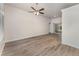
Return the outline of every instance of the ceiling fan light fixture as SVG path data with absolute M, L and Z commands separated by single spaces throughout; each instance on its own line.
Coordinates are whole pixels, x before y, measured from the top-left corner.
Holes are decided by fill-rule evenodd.
M 36 5 L 36 8 L 32 6 L 31 5 L 31 9 L 34 10 L 29 12 L 29 13 L 33 13 L 35 15 L 43 14 L 45 13 L 40 11 L 46 10 L 44 8 L 40 8 L 39 10 L 38 6 L 38 2 Z
M 39 15 L 39 12 L 34 12 L 34 15 Z

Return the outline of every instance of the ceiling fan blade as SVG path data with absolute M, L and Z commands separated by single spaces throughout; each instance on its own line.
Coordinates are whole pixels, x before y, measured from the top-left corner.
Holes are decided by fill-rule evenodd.
M 45 14 L 43 12 L 39 12 L 41 14 Z
M 31 7 L 32 9 L 36 11 L 37 10 L 33 7 Z
M 38 11 L 43 11 L 45 9 L 43 8 L 42 8 Z

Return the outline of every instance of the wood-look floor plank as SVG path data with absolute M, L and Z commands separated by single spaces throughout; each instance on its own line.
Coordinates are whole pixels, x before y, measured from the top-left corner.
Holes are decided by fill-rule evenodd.
M 62 44 L 61 45 L 61 40 L 59 35 L 57 34 L 53 34 L 49 35 L 46 35 L 34 37 L 26 39 L 20 40 L 15 41 L 6 43 L 3 51 L 2 56 L 79 56 L 79 49 L 77 49 L 73 47 Z

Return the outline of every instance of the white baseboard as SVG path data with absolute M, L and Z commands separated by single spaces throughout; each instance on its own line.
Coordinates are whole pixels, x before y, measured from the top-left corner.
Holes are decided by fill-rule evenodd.
M 27 37 L 26 36 L 19 38 L 14 39 L 10 40 L 6 40 L 6 42 L 4 43 L 13 42 L 14 41 L 26 39 L 39 36 L 45 35 L 49 34 L 47 33 L 48 34 L 43 34 L 35 36 L 31 36 Z
M 0 41 L 0 56 L 1 56 L 3 49 L 5 45 L 5 40 L 4 39 Z
M 74 45 L 64 42 L 61 43 L 65 45 L 66 45 L 79 49 L 79 46 Z

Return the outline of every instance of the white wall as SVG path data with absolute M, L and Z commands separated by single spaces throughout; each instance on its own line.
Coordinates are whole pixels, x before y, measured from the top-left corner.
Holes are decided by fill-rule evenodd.
M 1 55 L 3 48 L 4 43 L 2 42 L 4 41 L 3 36 L 3 25 L 2 20 L 3 22 L 1 11 L 0 12 L 0 55 Z
M 3 8 L 4 7 L 3 4 L 0 4 L 0 55 L 1 55 L 5 44 L 4 35 L 4 23 L 3 25 L 4 17 L 3 19 L 4 14 L 2 13 L 4 13 Z
M 61 23 L 61 17 L 58 17 L 51 20 L 50 28 L 50 32 L 52 33 L 55 33 L 55 28 L 54 24 L 57 24 Z
M 6 32 L 5 30 L 6 38 L 6 42 L 13 41 L 25 38 L 27 38 L 40 35 L 47 34 L 48 34 L 49 30 L 49 24 L 48 26 L 49 20 L 46 18 L 41 16 L 37 16 L 30 13 L 27 13 L 27 11 L 24 11 L 20 9 L 10 6 L 6 5 L 5 8 L 5 28 Z
M 62 32 L 63 30 L 62 35 L 62 43 L 65 44 L 78 48 L 79 48 L 79 5 L 75 5 L 77 6 L 73 6 L 69 8 L 62 10 L 62 27 L 63 25 Z

